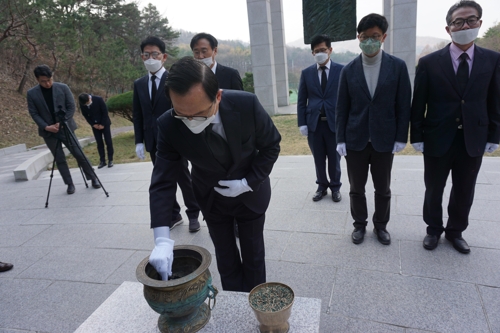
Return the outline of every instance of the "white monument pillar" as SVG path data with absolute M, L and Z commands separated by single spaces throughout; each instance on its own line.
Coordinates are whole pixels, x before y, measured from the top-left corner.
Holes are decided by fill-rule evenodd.
M 277 101 L 276 84 L 275 64 L 273 42 L 273 36 L 271 19 L 270 0 L 247 0 L 247 6 L 250 36 L 251 48 L 252 71 L 253 73 L 255 93 L 266 111 L 270 115 L 276 114 L 278 105 Z
M 282 0 L 272 0 L 270 3 L 272 28 L 274 52 L 275 69 L 277 98 L 278 106 L 285 106 L 289 105 L 289 98 L 288 75 L 286 51 L 286 46 L 284 30 Z
M 388 33 L 389 43 L 385 42 L 384 50 L 393 55 L 405 61 L 408 69 L 412 86 L 414 81 L 416 60 L 416 31 L 417 9 L 417 0 L 384 0 L 384 14 L 389 22 L 389 29 Z

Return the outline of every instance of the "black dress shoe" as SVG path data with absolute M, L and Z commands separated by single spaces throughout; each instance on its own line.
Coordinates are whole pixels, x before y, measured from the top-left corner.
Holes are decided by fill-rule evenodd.
M 451 242 L 453 246 L 457 251 L 461 253 L 466 254 L 470 253 L 470 249 L 466 241 L 461 237 L 452 238 L 452 237 L 445 236 L 446 239 Z
M 378 241 L 384 245 L 388 245 L 391 243 L 391 239 L 390 235 L 386 229 L 380 229 L 374 228 L 373 232 L 377 235 L 377 237 Z
M 316 202 L 316 201 L 320 201 L 323 197 L 327 195 L 327 190 L 323 190 L 325 191 L 319 191 L 315 192 L 315 193 L 312 198 L 312 200 Z
M 366 228 L 355 228 L 351 235 L 352 241 L 355 244 L 359 244 L 363 242 L 365 233 L 366 233 Z
M 332 200 L 335 202 L 340 202 L 342 198 L 340 191 L 334 191 L 336 192 L 332 192 Z
M 106 166 L 106 162 L 105 161 L 101 161 L 99 165 L 98 164 L 98 169 L 100 169 Z
M 68 184 L 67 189 L 67 194 L 71 194 L 75 193 L 75 188 L 74 184 L 70 183 L 72 184 Z
M 113 166 L 114 164 L 112 160 L 110 160 L 108 164 L 108 168 L 114 167 Z
M 13 268 L 13 265 L 9 263 L 6 263 L 0 262 L 0 272 L 4 272 L 9 270 Z
M 428 250 L 434 250 L 438 245 L 438 241 L 439 243 L 440 236 L 432 235 L 427 234 L 424 239 L 423 242 L 423 247 Z
M 96 188 L 101 188 L 101 186 L 97 179 L 98 178 L 95 178 L 91 180 L 92 186 L 92 187 L 98 189 Z
M 176 218 L 172 220 L 172 226 L 170 227 L 170 231 L 171 230 L 177 226 L 183 223 L 183 219 L 181 215 L 179 213 Z

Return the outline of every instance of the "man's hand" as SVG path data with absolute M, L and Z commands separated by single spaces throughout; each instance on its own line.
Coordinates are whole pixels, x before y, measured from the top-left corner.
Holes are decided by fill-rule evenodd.
M 406 143 L 399 142 L 395 142 L 394 145 L 394 147 L 392 153 L 395 154 L 393 153 L 398 153 L 403 150 L 406 146 Z
M 417 143 L 412 143 L 413 148 L 417 151 L 423 153 L 424 151 L 424 143 L 422 142 L 415 142 Z
M 487 143 L 485 147 L 485 152 L 488 153 L 492 153 L 500 146 L 497 144 L 491 143 Z
M 136 146 L 136 154 L 139 159 L 144 160 L 145 158 L 144 148 L 144 144 L 142 143 L 137 143 Z
M 218 182 L 219 185 L 227 187 L 228 188 L 214 187 L 215 191 L 224 196 L 229 197 L 236 197 L 243 193 L 247 192 L 252 190 L 250 186 L 249 187 L 245 178 L 244 178 L 240 180 L 222 180 Z
M 344 158 L 347 154 L 346 148 L 346 144 L 344 143 L 338 143 L 336 149 L 336 150 L 340 156 L 344 156 Z
M 302 136 L 308 136 L 308 129 L 307 125 L 303 125 L 305 126 L 301 126 L 300 125 L 299 130 Z
M 100 125 L 98 124 L 94 124 L 93 127 L 94 128 L 99 130 L 100 128 L 99 129 Z
M 172 264 L 174 259 L 173 256 L 173 249 L 175 241 L 165 237 L 157 237 L 155 240 L 155 247 L 152 252 L 149 258 L 149 262 L 156 270 L 161 276 L 164 281 L 168 280 L 168 277 L 172 275 Z
M 50 125 L 45 127 L 45 129 L 46 131 L 54 133 L 58 133 L 59 129 L 59 123 L 55 123 L 57 124 Z

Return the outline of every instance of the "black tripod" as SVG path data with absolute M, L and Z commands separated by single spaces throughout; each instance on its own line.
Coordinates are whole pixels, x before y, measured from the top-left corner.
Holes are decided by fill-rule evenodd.
M 91 171 L 94 177 L 99 183 L 106 196 L 109 197 L 108 193 L 105 189 L 99 178 L 97 176 L 91 164 L 88 159 L 85 155 L 82 149 L 76 136 L 70 129 L 67 123 L 66 118 L 66 114 L 61 105 L 59 105 L 56 114 L 57 120 L 58 118 L 60 124 L 59 131 L 63 133 L 66 139 L 68 147 L 71 153 L 74 149 L 79 151 L 84 158 L 85 162 Z M 50 179 L 45 207 L 46 208 L 48 207 L 48 203 L 50 192 L 56 161 L 58 150 L 62 151 L 62 139 L 58 136 L 56 147 L 54 153 L 54 158 L 50 175 Z M 86 188 L 88 188 L 88 184 L 83 171 L 82 166 L 78 163 L 79 168 L 81 172 Z

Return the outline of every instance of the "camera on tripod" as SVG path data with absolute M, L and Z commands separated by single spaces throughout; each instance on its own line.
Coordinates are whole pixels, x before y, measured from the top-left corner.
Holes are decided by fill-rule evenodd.
M 65 122 L 67 120 L 66 117 L 66 112 L 63 108 L 62 105 L 57 105 L 58 111 L 55 112 L 55 114 L 59 122 Z

